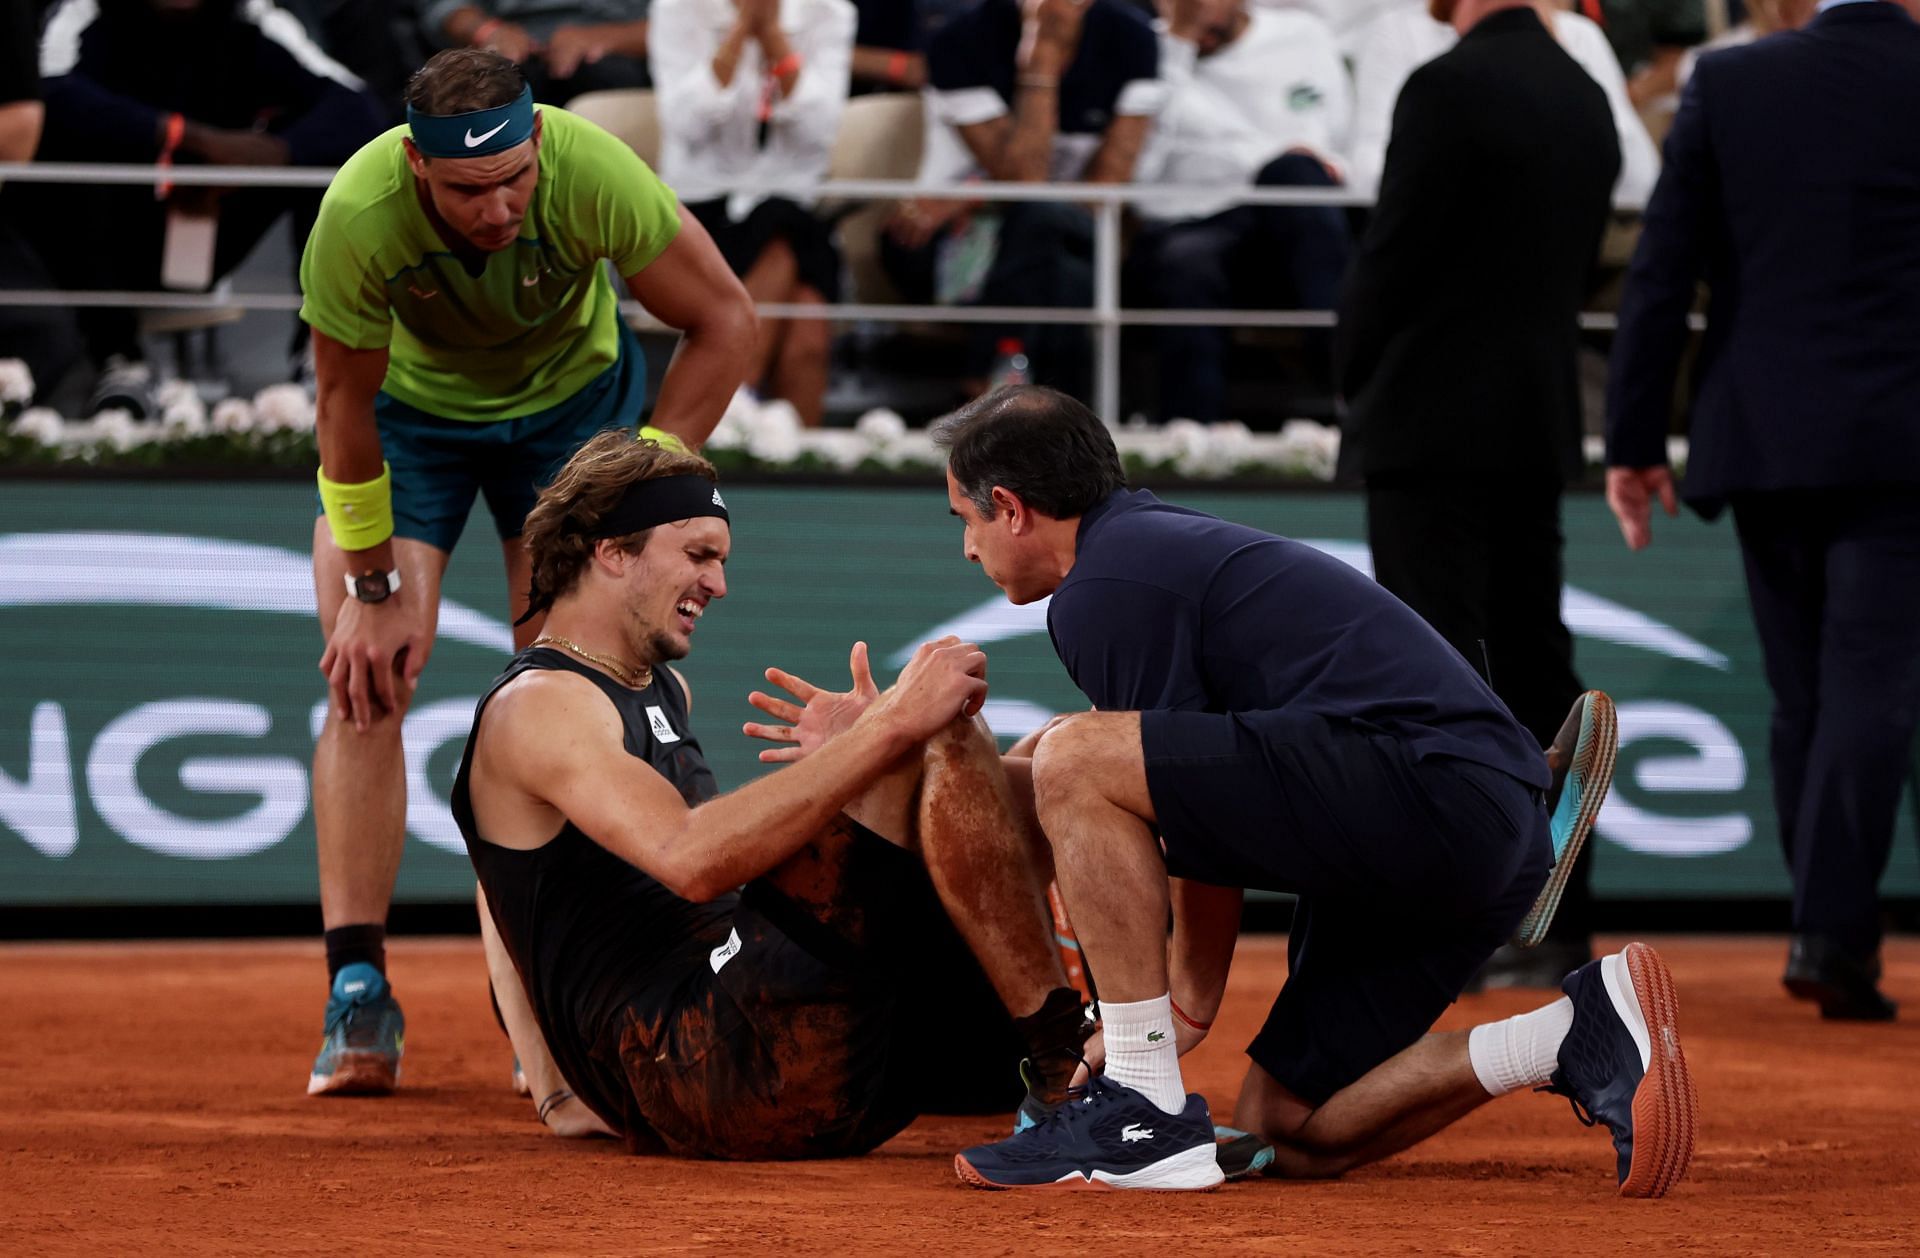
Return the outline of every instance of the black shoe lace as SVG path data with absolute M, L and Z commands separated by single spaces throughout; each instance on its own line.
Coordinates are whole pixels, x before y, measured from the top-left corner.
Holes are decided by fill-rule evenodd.
M 1068 1088 L 1065 1100 L 1052 1108 L 1028 1130 L 1033 1131 L 1048 1128 L 1058 1123 L 1075 1121 L 1089 1109 L 1099 1107 L 1112 1098 L 1113 1091 L 1101 1075 L 1091 1075 L 1085 1085 Z
M 1568 1100 L 1575 1116 L 1582 1125 L 1589 1127 L 1596 1125 L 1598 1121 L 1582 1103 L 1570 1088 L 1549 1083 L 1535 1087 L 1533 1091 L 1563 1096 Z

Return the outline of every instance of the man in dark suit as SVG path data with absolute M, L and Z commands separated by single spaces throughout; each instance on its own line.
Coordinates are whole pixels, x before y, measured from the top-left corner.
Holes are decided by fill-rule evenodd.
M 1672 515 L 1677 497 L 1665 450 L 1671 400 L 1698 279 L 1712 292 L 1691 415 L 1691 449 L 1681 496 L 1707 519 L 1731 503 L 1774 704 L 1770 754 L 1779 827 L 1794 886 L 1794 937 L 1784 983 L 1831 1018 L 1891 1019 L 1896 1007 L 1878 991 L 1880 935 L 1877 884 L 1889 857 L 1898 796 L 1920 709 L 1920 215 L 1920 24 L 1885 0 L 1827 1 L 1807 28 L 1702 58 L 1683 97 L 1629 276 L 1612 364 L 1608 406 L 1608 498 L 1631 549 L 1648 545 L 1653 497 Z
M 1552 37 L 1531 5 L 1513 0 L 1432 0 L 1432 12 L 1464 35 L 1456 47 L 1415 70 L 1398 97 L 1377 204 L 1343 296 L 1336 336 L 1336 367 L 1348 407 L 1342 469 L 1365 476 L 1375 575 L 1482 671 L 1519 721 L 1546 746 L 1584 688 L 1572 668 L 1572 639 L 1561 618 L 1560 494 L 1582 467 L 1576 366 L 1578 319 L 1608 215 L 1621 156 L 1605 93 Z M 1550 986 L 1589 957 L 1588 859 L 1580 860 L 1549 940 L 1533 953 L 1497 953 L 1488 981 Z

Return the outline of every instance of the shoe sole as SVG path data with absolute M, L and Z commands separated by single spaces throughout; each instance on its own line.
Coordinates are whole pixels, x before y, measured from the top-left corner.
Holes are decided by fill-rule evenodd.
M 1611 698 L 1602 691 L 1585 692 L 1581 728 L 1564 789 L 1573 789 L 1576 781 L 1580 784 L 1578 807 L 1565 849 L 1558 855 L 1544 887 L 1514 935 L 1514 941 L 1521 947 L 1536 947 L 1546 935 L 1558 907 L 1576 861 L 1610 790 L 1618 749 L 1617 715 Z
M 1257 1136 L 1234 1128 L 1216 1125 L 1215 1129 L 1216 1147 L 1216 1161 L 1228 1182 L 1262 1173 L 1274 1160 L 1275 1152 L 1272 1146 Z
M 1649 1062 L 1633 1099 L 1634 1140 L 1628 1173 L 1618 1190 L 1622 1197 L 1655 1198 L 1664 1196 L 1686 1173 L 1694 1154 L 1698 1127 L 1698 1098 L 1680 1043 L 1677 1025 L 1678 998 L 1670 971 L 1654 949 L 1638 942 L 1629 944 L 1623 953 L 1627 972 L 1646 1027 L 1649 1044 Z
M 309 1096 L 326 1095 L 384 1095 L 392 1093 L 398 1087 L 399 1065 L 384 1054 L 347 1052 L 338 1055 L 336 1068 L 331 1075 L 311 1074 L 306 1092 Z
M 1006 1184 L 990 1180 L 970 1164 L 963 1154 L 955 1156 L 955 1173 L 961 1181 L 973 1187 L 990 1190 L 1049 1190 L 1113 1189 L 1141 1191 L 1214 1191 L 1226 1180 L 1217 1163 L 1215 1145 L 1211 1142 L 1179 1152 L 1134 1172 L 1120 1174 L 1099 1170 L 1088 1173 L 1072 1171 L 1056 1180 L 1031 1184 Z

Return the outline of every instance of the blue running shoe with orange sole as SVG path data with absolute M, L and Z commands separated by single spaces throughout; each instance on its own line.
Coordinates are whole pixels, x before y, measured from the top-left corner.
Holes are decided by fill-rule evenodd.
M 1606 1125 L 1614 1140 L 1620 1196 L 1643 1198 L 1662 1197 L 1685 1175 L 1694 1153 L 1698 1123 L 1698 1097 L 1678 1038 L 1676 993 L 1671 973 L 1650 946 L 1635 942 L 1621 952 L 1592 961 L 1566 976 L 1562 987 L 1573 1003 L 1573 1021 L 1558 1053 L 1558 1067 L 1543 1090 L 1568 1097 L 1582 1123 Z
M 322 1045 L 314 1063 L 307 1090 L 309 1095 L 373 1095 L 391 1093 L 398 1084 L 404 1040 L 405 1018 L 384 975 L 371 964 L 357 963 L 342 967 L 335 978 L 326 1011 Z
M 1205 1098 L 1190 1094 L 1181 1114 L 1168 1114 L 1138 1092 L 1097 1075 L 1068 1101 L 1017 1134 L 995 1143 L 971 1148 L 956 1156 L 954 1169 L 964 1183 L 987 1189 L 1042 1188 L 1114 1188 L 1174 1191 L 1215 1189 L 1224 1179 L 1217 1161 L 1214 1131 Z

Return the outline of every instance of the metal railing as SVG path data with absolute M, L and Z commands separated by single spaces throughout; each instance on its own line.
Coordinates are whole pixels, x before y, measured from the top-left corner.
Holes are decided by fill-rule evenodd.
M 887 201 L 914 198 L 992 202 L 1068 202 L 1086 205 L 1094 220 L 1094 295 L 1090 307 L 1004 307 L 838 302 L 827 307 L 833 320 L 894 323 L 1086 325 L 1095 330 L 1094 410 L 1110 424 L 1119 422 L 1120 330 L 1130 326 L 1207 326 L 1264 328 L 1328 328 L 1334 324 L 1333 310 L 1208 310 L 1127 308 L 1120 305 L 1121 216 L 1125 206 L 1183 201 L 1200 194 L 1248 205 L 1344 207 L 1370 207 L 1373 197 L 1344 188 L 1205 187 L 1128 184 L 972 182 L 933 185 L 909 180 L 837 180 L 814 184 L 742 183 L 734 191 L 812 201 Z M 336 172 L 324 168 L 156 166 L 76 163 L 0 163 L 0 182 L 296 188 L 325 188 Z M 302 301 L 298 293 L 233 291 L 223 285 L 208 293 L 0 289 L 0 305 L 182 309 L 296 310 Z M 762 302 L 758 313 L 770 319 L 821 318 L 820 306 Z M 1617 326 L 1614 314 L 1586 311 L 1579 320 L 1583 329 L 1607 331 Z M 623 299 L 619 308 L 628 318 L 663 327 L 637 302 Z M 1615 208 L 1634 212 L 1641 207 L 1623 203 Z

